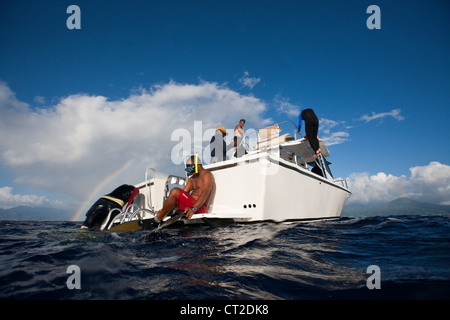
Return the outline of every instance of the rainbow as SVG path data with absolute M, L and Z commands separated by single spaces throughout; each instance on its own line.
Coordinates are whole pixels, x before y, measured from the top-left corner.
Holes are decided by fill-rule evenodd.
M 121 167 L 117 170 L 110 174 L 101 181 L 92 191 L 85 200 L 84 200 L 71 218 L 70 221 L 75 222 L 73 221 L 78 221 L 82 215 L 86 212 L 87 208 L 94 198 L 99 192 L 101 188 L 118 176 L 124 171 L 135 161 L 137 157 L 136 157 L 129 160 Z

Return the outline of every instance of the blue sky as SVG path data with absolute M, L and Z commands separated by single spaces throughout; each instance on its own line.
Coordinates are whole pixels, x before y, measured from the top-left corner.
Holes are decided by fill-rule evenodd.
M 296 122 L 299 109 L 313 107 L 321 121 L 319 136 L 330 142 L 332 169 L 335 175 L 349 179 L 353 184 L 354 199 L 362 201 L 388 199 L 395 196 L 382 194 L 364 200 L 357 190 L 374 190 L 386 184 L 399 195 L 410 194 L 423 200 L 430 196 L 424 190 L 439 190 L 434 201 L 445 203 L 450 199 L 449 176 L 450 152 L 448 148 L 450 104 L 450 4 L 446 1 L 204 1 L 1 1 L 0 6 L 0 129 L 4 141 L 0 145 L 0 206 L 19 204 L 77 204 L 88 196 L 100 182 L 124 166 L 130 159 L 122 155 L 131 149 L 133 163 L 100 189 L 98 195 L 123 182 L 136 183 L 148 163 L 165 171 L 175 167 L 167 165 L 167 155 L 174 144 L 169 135 L 177 128 L 193 129 L 194 121 L 204 120 L 204 129 L 221 124 L 231 129 L 242 116 L 247 118 L 247 128 L 258 128 L 264 124 L 290 119 Z M 66 8 L 74 3 L 81 8 L 81 30 L 68 30 Z M 381 11 L 381 29 L 368 30 L 366 7 L 377 4 Z M 124 135 L 152 130 L 156 131 L 129 141 Z M 139 108 L 139 103 L 155 107 L 149 115 Z M 133 106 L 133 112 L 121 114 L 126 106 Z M 109 120 L 117 128 L 116 132 L 108 125 Z M 162 142 L 170 143 L 170 149 L 163 147 Z M 141 123 L 140 116 L 149 118 Z

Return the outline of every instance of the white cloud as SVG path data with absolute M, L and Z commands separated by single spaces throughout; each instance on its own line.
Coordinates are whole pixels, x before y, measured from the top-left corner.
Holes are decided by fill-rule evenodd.
M 382 119 L 388 117 L 392 117 L 397 120 L 399 121 L 404 120 L 404 117 L 399 113 L 401 113 L 401 109 L 394 109 L 389 112 L 379 113 L 372 112 L 371 116 L 367 114 L 360 117 L 358 120 L 368 122 L 378 119 Z
M 330 146 L 340 144 L 345 142 L 349 140 L 350 133 L 343 131 L 337 131 L 339 132 L 334 132 L 331 134 L 320 138 L 325 142 L 326 146 Z
M 436 162 L 432 162 L 427 166 L 419 166 L 410 168 L 411 174 L 411 180 L 416 185 L 421 187 L 416 189 L 417 195 L 428 202 L 437 202 L 437 203 L 450 205 L 450 166 Z
M 319 122 L 319 135 L 325 135 L 320 138 L 329 146 L 339 144 L 346 142 L 350 140 L 350 135 L 349 130 L 355 126 L 347 125 L 345 121 L 339 121 L 322 118 Z M 367 123 L 374 120 L 381 120 L 387 117 L 392 117 L 400 121 L 405 118 L 400 114 L 402 110 L 398 109 L 394 109 L 389 112 L 375 114 L 377 113 L 372 112 L 371 116 L 367 114 L 360 117 L 357 121 L 364 121 Z
M 408 179 L 404 176 L 397 177 L 390 174 L 386 174 L 382 172 L 370 176 L 367 172 L 362 173 L 353 173 L 347 180 L 349 187 L 353 194 L 348 202 L 370 203 L 371 202 L 387 202 L 403 196 L 407 196 L 406 192 L 406 188 L 409 184 Z
M 203 132 L 221 125 L 233 129 L 239 119 L 245 118 L 250 127 L 260 128 L 265 121 L 261 115 L 265 109 L 265 103 L 255 97 L 243 95 L 217 83 L 203 82 L 196 84 L 180 84 L 173 82 L 152 87 L 147 90 L 142 89 L 122 100 L 110 100 L 106 97 L 80 94 L 63 98 L 55 105 L 32 109 L 25 103 L 18 101 L 13 93 L 6 84 L 0 82 L 0 160 L 3 165 L 13 170 L 16 175 L 15 182 L 43 188 L 49 191 L 58 191 L 82 199 L 86 197 L 100 181 L 112 180 L 101 192 L 109 191 L 121 183 L 136 183 L 142 180 L 146 168 L 151 167 L 167 172 L 173 172 L 174 166 L 171 160 L 171 149 L 178 143 L 171 140 L 171 135 L 174 130 L 181 128 L 187 129 L 193 136 L 194 121 L 202 121 Z M 120 168 L 125 165 L 126 173 L 119 175 Z M 204 148 L 209 142 L 209 137 L 204 137 Z
M 345 124 L 345 121 L 338 121 L 322 118 L 319 122 L 321 132 L 322 132 L 327 135 L 330 134 L 331 129 L 338 126 Z
M 350 134 L 346 131 L 351 127 L 345 126 L 345 121 L 338 121 L 323 118 L 319 120 L 319 135 L 321 139 L 325 142 L 327 146 L 335 145 L 343 143 L 349 140 Z M 336 129 L 340 131 L 332 131 Z
M 24 111 L 28 109 L 28 104 L 19 101 L 15 96 L 14 92 L 12 92 L 8 85 L 4 82 L 0 81 L 0 106 L 1 116 L 0 120 L 8 117 L 8 114 L 5 112 L 9 110 L 14 111 Z
M 290 103 L 288 98 L 285 98 L 279 95 L 277 95 L 274 100 L 277 113 L 281 113 L 290 116 L 288 117 L 293 117 L 294 119 L 298 118 L 301 108 L 301 107 Z
M 239 83 L 243 84 L 242 85 L 251 89 L 253 89 L 261 80 L 260 78 L 252 77 L 251 78 L 248 71 L 246 71 L 243 76 L 239 79 Z
M 19 206 L 27 206 L 34 207 L 38 206 L 63 208 L 66 207 L 66 203 L 62 201 L 56 201 L 50 200 L 43 196 L 14 194 L 12 187 L 0 187 L 0 208 L 7 209 Z
M 409 197 L 420 201 L 433 203 L 450 205 L 450 166 L 436 162 L 431 162 L 425 166 L 418 166 L 410 168 L 411 174 L 409 178 L 405 176 L 396 176 L 381 172 L 371 176 L 367 173 L 356 173 L 351 175 L 347 180 L 349 187 L 352 192 L 350 202 L 368 203 L 373 202 L 384 202 L 391 201 L 400 197 Z
M 45 98 L 42 96 L 35 96 L 34 98 L 34 102 L 37 104 L 41 104 L 41 105 L 45 104 Z

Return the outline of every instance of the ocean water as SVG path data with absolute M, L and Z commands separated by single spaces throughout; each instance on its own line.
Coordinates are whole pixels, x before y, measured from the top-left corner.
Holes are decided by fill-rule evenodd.
M 346 217 L 333 221 L 239 224 L 222 227 L 169 227 L 154 233 L 144 241 L 137 239 L 148 231 L 114 233 L 80 232 L 80 222 L 42 222 L 0 221 L 0 299 L 79 300 L 89 299 L 204 300 L 231 300 L 263 299 L 267 300 L 332 299 L 450 299 L 450 218 L 441 216 L 410 216 L 351 218 Z M 79 268 L 79 272 L 67 271 L 72 264 Z M 368 272 L 369 266 L 377 266 L 378 270 Z

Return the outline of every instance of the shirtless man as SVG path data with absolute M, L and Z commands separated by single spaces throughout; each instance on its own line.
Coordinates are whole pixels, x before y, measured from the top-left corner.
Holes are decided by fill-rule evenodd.
M 155 222 L 160 223 L 164 217 L 176 207 L 179 209 L 184 210 L 184 216 L 188 219 L 192 217 L 194 213 L 208 213 L 207 208 L 215 191 L 215 182 L 212 173 L 202 167 L 200 162 L 197 163 L 197 171 L 195 168 L 195 156 L 191 156 L 186 165 L 186 171 L 192 175 L 188 180 L 186 186 L 182 189 L 176 187 L 172 189 L 169 196 L 162 209 L 158 211 L 155 217 Z

